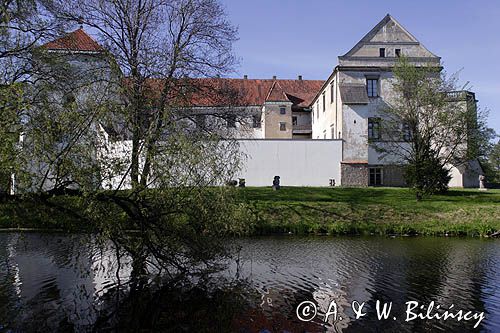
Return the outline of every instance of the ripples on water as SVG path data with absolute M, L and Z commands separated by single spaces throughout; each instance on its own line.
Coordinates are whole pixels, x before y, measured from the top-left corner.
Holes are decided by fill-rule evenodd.
M 238 241 L 241 248 L 239 264 L 231 263 L 224 276 L 241 278 L 249 283 L 248 298 L 251 302 L 250 307 L 238 311 L 230 329 L 237 332 L 257 332 L 265 328 L 271 332 L 330 331 L 359 332 L 412 332 L 441 331 L 466 332 L 472 330 L 473 323 L 417 320 L 404 324 L 405 301 L 413 300 L 425 305 L 433 301 L 445 307 L 454 304 L 456 309 L 484 311 L 486 316 L 479 330 L 490 332 L 500 332 L 500 242 L 492 240 L 433 238 L 395 238 L 266 237 L 262 238 L 250 238 Z M 116 285 L 116 260 L 112 251 L 98 252 L 87 237 L 10 233 L 0 235 L 0 332 L 9 328 L 18 328 L 22 331 L 82 331 L 91 327 L 100 306 L 100 297 Z M 331 300 L 336 300 L 343 321 L 322 323 L 319 317 L 310 323 L 300 323 L 295 316 L 295 307 L 304 300 L 314 301 L 323 314 Z M 377 321 L 375 309 L 375 300 L 393 303 L 393 312 L 399 320 Z M 355 321 L 349 305 L 354 300 L 366 303 L 367 316 Z M 127 280 L 129 270 L 125 259 L 119 280 Z

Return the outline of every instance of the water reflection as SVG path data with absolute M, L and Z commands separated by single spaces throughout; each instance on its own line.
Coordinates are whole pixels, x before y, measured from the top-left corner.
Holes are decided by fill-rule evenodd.
M 323 323 L 316 317 L 315 324 L 322 325 L 319 331 L 372 332 L 420 332 L 432 330 L 445 330 L 470 332 L 473 328 L 475 321 L 467 323 L 454 321 L 424 320 L 405 321 L 406 301 L 417 301 L 421 304 L 429 304 L 432 300 L 446 308 L 453 303 L 455 309 L 473 310 L 477 312 L 484 311 L 486 318 L 480 329 L 494 332 L 500 330 L 500 278 L 499 274 L 500 242 L 470 239 L 424 238 L 283 238 L 245 240 L 242 245 L 243 277 L 247 277 L 264 298 L 271 298 L 272 307 L 262 307 L 264 312 L 271 318 L 282 315 L 281 309 L 292 309 L 305 300 L 315 300 L 322 315 L 326 312 L 328 303 L 333 299 L 339 307 L 339 315 L 344 319 L 335 323 Z M 393 311 L 389 320 L 379 321 L 376 315 L 375 306 L 377 300 L 393 303 Z M 356 320 L 350 304 L 354 300 L 364 302 L 367 315 Z M 296 320 L 295 312 L 288 312 L 290 321 Z M 393 320 L 393 314 L 398 320 Z
M 121 302 L 126 304 L 112 323 L 105 320 L 115 296 L 125 295 L 117 283 L 127 281 L 130 269 L 127 257 L 118 259 L 111 248 L 103 250 L 95 244 L 93 239 L 85 236 L 66 236 L 45 234 L 0 233 L 0 331 L 62 331 L 112 330 L 119 326 L 121 331 L 139 327 L 142 319 L 148 328 L 174 332 L 187 331 L 206 331 L 258 332 L 266 329 L 270 332 L 360 332 L 419 332 L 441 330 L 456 332 L 468 332 L 473 330 L 474 320 L 468 323 L 455 321 L 417 320 L 405 323 L 405 302 L 413 300 L 425 305 L 433 301 L 446 307 L 454 303 L 455 309 L 484 311 L 486 318 L 477 330 L 492 332 L 500 330 L 500 242 L 491 240 L 432 238 L 377 238 L 281 237 L 251 238 L 237 241 L 241 247 L 238 262 L 230 262 L 228 270 L 218 276 L 226 281 L 210 288 L 160 288 L 140 297 L 145 305 L 142 310 L 135 307 L 136 298 L 124 297 Z M 320 315 L 310 322 L 298 321 L 295 308 L 306 299 L 317 304 Z M 377 300 L 392 303 L 393 311 L 389 320 L 378 321 L 375 306 Z M 338 315 L 343 320 L 323 322 L 323 316 L 332 300 L 338 305 Z M 350 306 L 353 299 L 365 304 L 365 316 L 357 320 Z M 247 284 L 229 284 L 236 277 Z

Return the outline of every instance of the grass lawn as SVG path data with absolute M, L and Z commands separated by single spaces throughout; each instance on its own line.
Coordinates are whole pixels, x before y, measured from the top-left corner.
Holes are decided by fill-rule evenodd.
M 234 188 L 237 198 L 237 210 L 244 221 L 248 221 L 249 232 L 256 235 L 279 233 L 308 234 L 390 234 L 451 235 L 488 236 L 500 231 L 500 190 L 480 191 L 476 189 L 458 189 L 417 202 L 413 193 L 407 189 L 397 188 L 339 188 L 285 187 L 278 191 L 274 191 L 270 188 L 248 188 Z M 94 226 L 85 224 L 51 208 L 41 205 L 35 201 L 26 200 L 18 202 L 0 202 L 0 230 L 27 228 L 54 230 L 92 232 Z M 62 196 L 54 199 L 61 205 L 75 209 L 85 209 L 79 198 Z
M 454 189 L 443 195 L 436 195 L 417 203 L 413 193 L 404 188 L 326 188 L 286 187 L 274 192 L 271 188 L 252 188 L 238 189 L 240 201 L 248 204 L 253 215 L 256 227 L 256 233 L 264 234 L 278 232 L 290 232 L 299 234 L 316 233 L 345 234 L 407 234 L 488 236 L 500 230 L 500 190 L 480 191 L 476 189 Z

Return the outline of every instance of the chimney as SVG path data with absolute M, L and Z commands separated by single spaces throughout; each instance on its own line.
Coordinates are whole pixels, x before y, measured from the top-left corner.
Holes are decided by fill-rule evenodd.
M 273 80 L 276 80 L 277 78 L 277 76 L 275 74 L 273 77 Z
M 248 75 L 244 75 L 244 77 L 243 77 L 245 80 L 248 79 Z
M 302 81 L 303 78 L 302 75 L 298 75 L 298 80 L 301 81 Z
M 78 21 L 77 23 L 79 24 L 79 28 L 82 29 L 83 29 L 83 17 L 81 16 L 78 17 Z

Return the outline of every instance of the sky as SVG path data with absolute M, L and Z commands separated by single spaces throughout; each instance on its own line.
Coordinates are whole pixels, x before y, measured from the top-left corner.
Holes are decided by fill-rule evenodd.
M 251 78 L 272 78 L 273 74 L 280 78 L 295 78 L 301 74 L 306 79 L 326 80 L 338 62 L 337 57 L 346 53 L 388 13 L 396 19 L 428 49 L 440 57 L 447 73 L 452 74 L 459 72 L 460 86 L 468 84 L 470 90 L 475 92 L 480 108 L 489 110 L 488 125 L 500 133 L 500 0 L 456 0 L 422 0 L 418 1 L 386 0 L 373 1 L 355 0 L 342 1 L 336 0 L 222 0 L 230 21 L 239 28 L 239 40 L 234 44 L 236 54 L 241 60 L 234 77 L 247 75 Z

